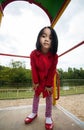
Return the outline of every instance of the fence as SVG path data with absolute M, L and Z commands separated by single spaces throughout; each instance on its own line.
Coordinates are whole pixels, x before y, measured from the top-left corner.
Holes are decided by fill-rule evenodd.
M 32 98 L 34 93 L 33 94 L 33 89 L 31 88 L 27 88 L 29 89 L 0 89 L 0 99 L 19 99 Z M 84 94 L 84 85 L 80 86 L 76 86 L 70 87 L 67 86 L 63 87 L 60 88 L 60 94 L 61 96 L 66 95 L 80 94 Z
M 23 98 L 21 99 L 26 98 L 32 98 L 33 94 L 33 92 L 32 88 L 27 88 L 29 89 L 0 89 L 0 99 L 20 99 Z

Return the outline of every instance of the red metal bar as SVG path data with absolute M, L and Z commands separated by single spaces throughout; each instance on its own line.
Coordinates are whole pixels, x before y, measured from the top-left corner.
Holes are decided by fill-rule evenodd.
M 27 58 L 31 58 L 28 56 L 23 56 L 19 55 L 9 54 L 0 53 L 0 55 L 5 56 L 10 56 L 14 57 Z
M 83 42 L 79 43 L 70 49 L 59 55 L 58 57 L 60 57 L 69 52 L 78 47 L 79 47 L 79 46 L 84 44 L 84 41 L 81 41 Z M 24 58 L 30 58 L 30 56 L 24 56 L 20 55 L 8 54 L 0 53 L 0 55 L 7 56 L 17 57 Z
M 0 10 L 3 15 L 3 9 L 1 3 L 0 4 Z
M 84 41 L 82 41 L 82 42 L 76 45 L 70 49 L 59 55 L 59 57 L 60 57 L 69 52 L 83 44 L 84 44 Z

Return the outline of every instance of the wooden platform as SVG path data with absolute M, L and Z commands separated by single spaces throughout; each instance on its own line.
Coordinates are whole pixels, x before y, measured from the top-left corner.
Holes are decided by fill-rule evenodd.
M 38 116 L 31 124 L 25 125 L 24 123 L 24 119 L 27 115 L 31 113 L 32 106 L 31 105 L 25 106 L 10 107 L 6 108 L 0 109 L 0 130 L 45 130 L 45 105 L 40 104 L 39 109 Z M 69 114 L 71 113 L 69 113 L 61 107 L 59 106 L 53 106 L 53 113 L 54 129 L 52 130 L 84 130 L 84 122 L 82 122 L 76 118 L 73 117 L 76 117 Z

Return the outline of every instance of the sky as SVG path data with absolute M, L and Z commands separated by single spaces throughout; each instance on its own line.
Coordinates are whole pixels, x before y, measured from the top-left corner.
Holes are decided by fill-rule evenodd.
M 50 21 L 48 17 L 44 11 L 42 9 L 35 5 L 24 1 L 15 1 L 17 2 L 13 2 L 7 5 L 4 10 L 4 16 L 3 16 L 1 25 L 0 30 L 0 53 L 12 54 L 19 55 L 29 56 L 31 52 L 31 51 L 35 49 L 36 40 L 39 32 L 42 28 L 46 26 L 50 26 Z M 71 1 L 62 15 L 56 24 L 54 28 L 57 34 L 59 43 L 58 44 L 58 55 L 59 55 L 76 45 L 81 42 L 84 41 L 84 0 L 71 0 Z M 75 68 L 73 67 L 80 69 L 81 67 L 84 69 L 84 44 L 66 54 L 60 57 L 59 56 L 57 68 L 59 69 L 62 68 L 63 70 L 67 70 L 69 68 L 67 67 Z M 2 65 L 9 66 L 11 61 L 20 61 L 25 63 L 26 67 L 30 69 L 30 59 L 24 58 L 18 58 L 12 57 L 0 56 L 0 65 Z

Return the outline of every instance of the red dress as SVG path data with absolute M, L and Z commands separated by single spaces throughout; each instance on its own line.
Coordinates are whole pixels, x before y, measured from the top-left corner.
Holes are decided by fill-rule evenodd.
M 32 52 L 30 56 L 32 73 L 32 77 L 33 83 L 37 84 L 38 82 L 39 84 L 39 85 L 35 91 L 35 93 L 38 97 L 41 93 L 43 93 L 43 97 L 45 97 L 49 95 L 47 91 L 46 92 L 45 87 L 53 87 L 53 83 L 54 75 L 56 72 L 56 68 L 58 60 L 58 55 L 56 54 L 57 55 L 53 55 L 51 54 L 53 53 L 49 52 L 46 54 L 44 54 L 37 50 L 36 50 L 32 51 Z

